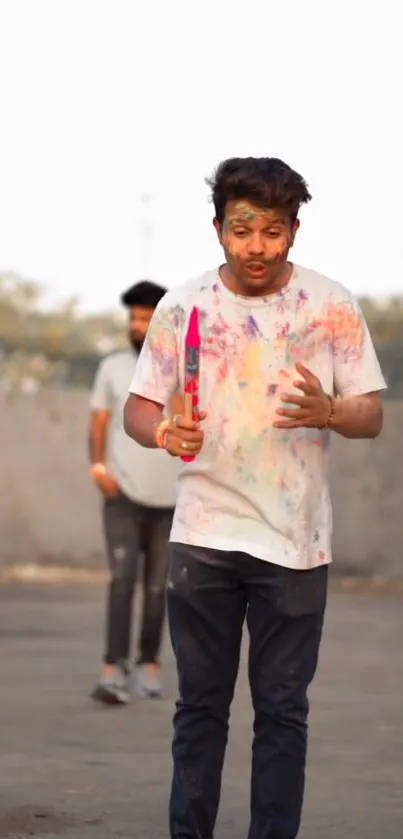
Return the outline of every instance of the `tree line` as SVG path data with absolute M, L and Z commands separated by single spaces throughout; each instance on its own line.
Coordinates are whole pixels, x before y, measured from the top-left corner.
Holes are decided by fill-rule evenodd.
M 91 314 L 81 313 L 78 300 L 74 297 L 56 308 L 49 309 L 44 306 L 44 297 L 46 290 L 34 281 L 10 273 L 0 275 L 0 374 L 4 386 L 19 386 L 21 382 L 30 383 L 32 388 L 41 384 L 55 384 L 61 386 L 90 386 L 97 365 L 104 354 L 126 346 L 126 329 L 123 315 L 120 311 Z M 389 384 L 388 397 L 393 398 L 403 398 L 403 298 L 391 298 L 382 306 L 373 299 L 364 297 L 360 301 Z

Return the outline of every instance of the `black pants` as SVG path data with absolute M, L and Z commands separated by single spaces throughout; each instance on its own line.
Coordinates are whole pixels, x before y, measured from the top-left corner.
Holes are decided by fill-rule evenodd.
M 168 583 L 168 614 L 171 637 L 176 658 L 179 684 L 179 698 L 175 715 L 173 747 L 174 769 L 170 807 L 171 839 L 212 839 L 219 804 L 222 770 L 228 734 L 229 713 L 238 670 L 243 625 L 246 618 L 250 638 L 249 655 L 249 677 L 255 716 L 252 761 L 250 839 L 295 839 L 299 830 L 304 789 L 307 742 L 308 687 L 316 671 L 326 601 L 327 567 L 304 571 L 295 571 L 271 564 L 242 553 L 230 553 L 174 544 L 171 548 L 171 564 Z
M 108 589 L 105 664 L 115 664 L 129 661 L 132 621 L 133 595 L 137 579 L 140 553 L 144 553 L 144 568 L 143 575 L 144 591 L 142 627 L 140 636 L 138 664 L 156 663 L 161 642 L 165 612 L 165 592 L 169 558 L 169 536 L 172 520 L 173 510 L 141 507 L 122 494 L 117 497 L 105 499 L 103 511 L 104 530 L 106 541 L 111 575 Z

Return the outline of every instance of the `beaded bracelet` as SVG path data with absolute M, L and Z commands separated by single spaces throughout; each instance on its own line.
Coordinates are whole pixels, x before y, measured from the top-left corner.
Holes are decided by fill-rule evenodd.
M 328 417 L 326 421 L 323 425 L 319 426 L 319 430 L 326 430 L 332 427 L 335 415 L 335 399 L 330 395 L 326 394 L 327 398 L 329 401 L 329 405 L 330 409 Z
M 328 397 L 330 402 L 330 413 L 327 422 L 326 426 L 327 428 L 331 428 L 333 424 L 335 417 L 336 402 L 333 396 L 329 395 Z

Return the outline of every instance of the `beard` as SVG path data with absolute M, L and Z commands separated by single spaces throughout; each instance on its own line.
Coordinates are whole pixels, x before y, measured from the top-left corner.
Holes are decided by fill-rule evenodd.
M 142 348 L 144 343 L 144 338 L 137 338 L 131 335 L 129 335 L 130 344 L 137 354 L 140 354 Z

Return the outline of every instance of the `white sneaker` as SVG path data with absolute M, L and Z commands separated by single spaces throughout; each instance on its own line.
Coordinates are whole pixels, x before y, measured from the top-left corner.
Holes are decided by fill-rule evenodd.
M 91 693 L 91 698 L 102 703 L 110 705 L 124 705 L 129 703 L 130 699 L 130 693 L 129 680 L 130 674 L 127 667 L 119 665 L 116 669 L 116 674 L 107 677 L 103 675 Z
M 136 670 L 136 677 L 135 690 L 137 695 L 142 698 L 161 698 L 163 693 L 161 683 L 159 677 L 159 667 L 155 664 L 144 664 L 138 666 Z

